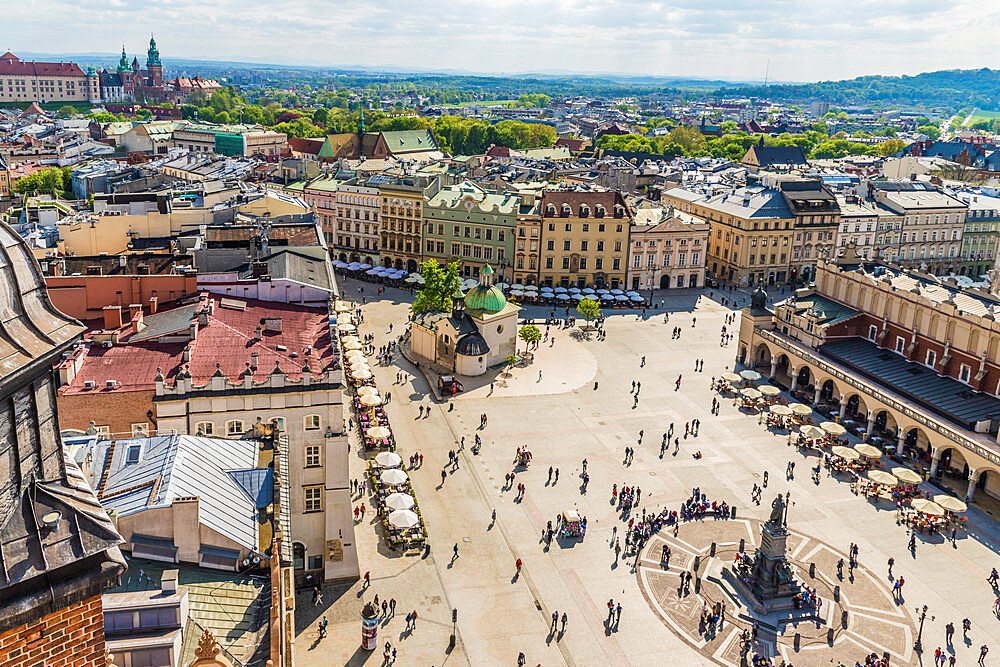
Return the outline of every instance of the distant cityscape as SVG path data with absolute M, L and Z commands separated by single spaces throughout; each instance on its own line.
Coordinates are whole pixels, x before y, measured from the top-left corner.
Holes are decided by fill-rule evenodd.
M 862 90 L 854 81 L 757 86 L 635 77 L 420 74 L 201 63 L 172 68 L 152 36 L 142 55 L 123 48 L 117 66 L 0 57 L 0 258 L 2 262 L 0 516 L 0 664 L 153 667 L 361 664 L 443 664 L 449 655 L 468 664 L 656 664 L 667 659 L 639 650 L 647 636 L 682 665 L 928 664 L 932 640 L 965 613 L 977 619 L 966 644 L 946 639 L 953 665 L 983 661 L 998 633 L 988 608 L 995 594 L 1000 470 L 1000 104 L 992 70 L 953 72 L 947 90 L 935 85 L 945 72 L 887 78 Z M 505 603 L 513 607 L 505 637 L 491 635 Z

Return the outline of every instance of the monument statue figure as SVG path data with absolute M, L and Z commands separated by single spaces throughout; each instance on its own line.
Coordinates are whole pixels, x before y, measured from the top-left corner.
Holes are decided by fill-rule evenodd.
M 785 527 L 785 510 L 786 506 L 782 495 L 778 494 L 772 504 L 772 509 L 768 523 L 778 527 Z

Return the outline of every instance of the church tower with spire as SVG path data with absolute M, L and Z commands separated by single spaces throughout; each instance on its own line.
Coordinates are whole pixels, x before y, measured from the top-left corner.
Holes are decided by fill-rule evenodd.
M 149 80 L 148 85 L 158 88 L 162 86 L 163 81 L 162 74 L 162 67 L 158 50 L 154 37 L 151 35 L 149 46 L 147 53 L 147 59 L 146 64 Z

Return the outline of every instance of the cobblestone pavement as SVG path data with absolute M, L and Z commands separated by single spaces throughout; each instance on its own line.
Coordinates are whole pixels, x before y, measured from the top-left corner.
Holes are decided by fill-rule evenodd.
M 619 665 L 664 664 L 664 656 L 677 665 L 733 664 L 731 650 L 705 652 L 704 638 L 673 626 L 657 596 L 670 598 L 670 582 L 645 558 L 636 573 L 614 556 L 612 534 L 623 527 L 610 500 L 611 485 L 641 487 L 642 509 L 677 508 L 696 486 L 712 499 L 734 504 L 745 531 L 754 540 L 754 520 L 767 518 L 767 508 L 750 503 L 750 488 L 771 473 L 766 495 L 791 492 L 790 527 L 799 541 L 789 542 L 799 563 L 815 562 L 828 597 L 831 567 L 853 541 L 861 548 L 854 582 L 841 583 L 850 618 L 831 650 L 807 643 L 804 626 L 799 650 L 781 643 L 784 658 L 796 666 L 850 664 L 883 646 L 899 665 L 913 662 L 914 607 L 929 605 L 922 641 L 931 654 L 939 646 L 957 656 L 959 665 L 975 665 L 980 644 L 991 645 L 989 660 L 1000 654 L 1000 622 L 990 613 L 995 594 L 985 580 L 997 561 L 997 524 L 975 507 L 968 514 L 972 530 L 955 544 L 920 542 L 913 556 L 907 550 L 907 535 L 890 508 L 854 495 L 848 485 L 824 474 L 817 485 L 807 474 L 816 456 L 800 452 L 723 399 L 720 416 L 711 416 L 710 378 L 732 368 L 736 342 L 721 346 L 719 332 L 728 309 L 699 291 L 656 293 L 657 308 L 646 312 L 608 311 L 606 341 L 579 329 L 551 328 L 557 341 L 507 381 L 510 393 L 487 383 L 448 404 L 434 401 L 422 376 L 404 359 L 374 370 L 381 390 L 393 394 L 387 409 L 403 457 L 422 452 L 425 464 L 410 474 L 430 535 L 430 556 L 391 554 L 375 527 L 366 521 L 355 528 L 363 565 L 376 578 L 369 593 L 341 595 L 326 611 L 349 608 L 327 642 L 310 652 L 309 625 L 297 639 L 297 656 L 337 644 L 355 664 L 380 664 L 382 655 L 357 655 L 360 632 L 355 606 L 376 592 L 403 600 L 436 625 L 404 637 L 400 612 L 386 627 L 400 651 L 399 665 L 514 665 L 519 651 L 525 652 L 528 665 Z M 374 333 L 377 348 L 404 332 L 410 294 L 392 289 L 366 305 L 361 334 Z M 546 545 L 539 539 L 547 523 L 568 508 L 589 517 L 586 537 Z M 535 458 L 515 479 L 528 489 L 521 500 L 505 484 L 516 447 L 527 444 Z M 902 603 L 892 604 L 885 563 L 895 557 L 894 575 L 907 579 Z M 679 432 L 679 446 L 660 456 L 660 441 L 671 422 Z M 451 609 L 458 609 L 458 647 L 446 655 Z M 467 445 L 442 485 L 441 471 L 464 435 Z M 624 606 L 620 622 L 605 625 L 609 598 Z M 552 612 L 567 613 L 567 625 L 550 632 Z M 700 435 L 683 437 L 684 423 L 701 419 Z M 944 626 L 951 621 L 958 629 L 953 645 L 945 646 Z M 705 522 L 713 530 L 737 530 L 738 522 Z M 485 440 L 479 456 L 469 450 L 475 433 Z M 800 473 L 787 481 L 781 473 L 794 460 Z M 585 490 L 580 477 L 584 458 L 592 480 Z M 357 299 L 357 283 L 344 281 L 346 295 Z M 973 620 L 968 640 L 961 633 L 962 617 Z M 364 461 L 352 458 L 352 475 L 360 478 Z M 624 464 L 624 447 L 636 449 L 632 464 Z M 546 387 L 531 392 L 540 368 Z M 549 309 L 527 309 L 527 316 L 546 317 Z M 525 562 L 521 577 L 514 577 L 515 559 Z M 694 372 L 694 360 L 704 359 L 704 372 Z M 559 470 L 558 481 L 548 479 L 548 467 Z M 404 384 L 393 384 L 398 371 L 405 373 Z M 635 402 L 632 381 L 642 383 Z M 459 545 L 459 557 L 451 560 L 453 545 Z

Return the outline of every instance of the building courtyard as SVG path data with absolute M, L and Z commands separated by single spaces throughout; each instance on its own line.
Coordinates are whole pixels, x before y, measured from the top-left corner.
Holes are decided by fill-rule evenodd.
M 423 454 L 423 464 L 408 472 L 428 531 L 429 551 L 395 552 L 388 548 L 372 510 L 355 526 L 359 560 L 370 581 L 327 585 L 317 606 L 303 590 L 297 602 L 296 662 L 302 665 L 381 664 L 386 640 L 397 650 L 396 665 L 515 665 L 521 651 L 528 665 L 740 664 L 739 635 L 748 628 L 731 605 L 719 631 L 704 632 L 698 612 L 720 599 L 711 574 L 736 554 L 741 539 L 751 554 L 775 496 L 788 494 L 789 553 L 794 572 L 824 600 L 824 624 L 803 620 L 775 641 L 776 665 L 853 665 L 873 653 L 895 665 L 930 664 L 938 646 L 961 665 L 975 665 L 983 644 L 1000 657 L 1000 621 L 991 611 L 997 593 L 986 580 L 1000 559 L 996 518 L 973 503 L 956 541 L 918 535 L 914 551 L 891 503 L 870 501 L 823 469 L 816 484 L 810 475 L 819 455 L 787 445 L 786 436 L 759 426 L 756 412 L 742 411 L 710 388 L 712 378 L 734 369 L 737 342 L 719 343 L 724 319 L 734 311 L 708 290 L 680 290 L 654 296 L 654 310 L 606 310 L 605 338 L 591 329 L 551 327 L 530 362 L 503 376 L 494 368 L 449 402 L 438 401 L 424 374 L 397 353 L 389 365 L 372 366 L 381 395 L 392 394 L 386 407 L 400 455 Z M 625 523 L 612 495 L 612 488 L 640 488 L 641 497 L 632 514 L 678 508 L 695 490 L 735 508 L 734 519 L 685 522 L 648 540 L 637 555 L 616 556 L 615 538 L 624 546 Z M 374 334 L 376 350 L 404 333 L 412 294 L 391 289 L 376 297 L 373 285 L 345 280 L 342 291 L 352 302 L 366 298 L 359 335 Z M 375 596 L 397 602 L 395 614 L 380 620 L 377 651 L 362 651 L 360 609 Z M 585 537 L 543 541 L 546 523 L 573 510 L 588 520 Z M 367 463 L 351 433 L 351 478 L 362 478 Z M 532 451 L 531 464 L 507 484 L 518 446 Z M 839 578 L 835 566 L 857 543 L 859 567 Z M 692 570 L 697 556 L 699 584 L 685 594 L 677 575 Z M 922 658 L 913 650 L 922 606 L 927 605 Z M 661 455 L 661 439 L 672 423 L 678 442 Z M 521 316 L 542 320 L 550 311 L 529 306 Z M 659 556 L 665 543 L 675 555 L 667 569 Z M 317 623 L 327 616 L 330 635 L 320 639 Z M 698 434 L 685 436 L 685 424 L 700 419 Z M 952 645 L 945 645 L 945 625 L 957 627 Z M 759 506 L 750 499 L 754 486 L 765 486 Z M 907 582 L 897 600 L 892 585 L 901 577 Z M 416 609 L 417 627 L 409 629 L 405 616 Z M 623 608 L 609 622 L 608 601 Z M 368 496 L 355 494 L 355 505 L 373 505 Z M 477 433 L 484 442 L 477 455 L 471 446 Z M 722 401 L 718 416 L 711 411 L 713 397 Z M 971 619 L 971 630 L 963 637 L 962 618 Z M 458 466 L 448 465 L 451 450 L 457 451 Z M 789 461 L 796 463 L 793 477 L 785 476 Z M 584 459 L 590 483 L 582 484 Z M 727 331 L 739 330 L 739 316 Z

